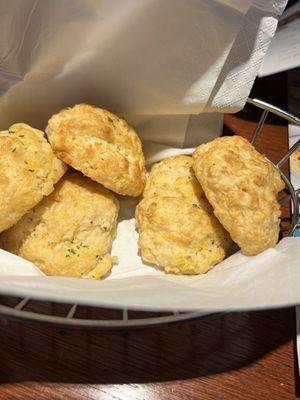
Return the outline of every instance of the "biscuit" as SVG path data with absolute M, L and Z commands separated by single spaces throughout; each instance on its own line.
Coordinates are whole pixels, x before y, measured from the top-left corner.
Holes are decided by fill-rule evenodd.
M 292 171 L 296 173 L 296 174 L 300 176 L 300 147 L 299 147 L 292 153 L 291 158 L 291 167 Z
M 277 195 L 285 186 L 276 168 L 245 139 L 237 136 L 219 138 L 198 147 L 193 156 L 194 160 L 194 170 L 208 200 L 213 207 L 214 213 L 223 226 L 230 234 L 232 239 L 238 244 L 245 255 L 255 255 L 268 248 L 275 246 L 278 240 L 279 230 L 280 207 L 277 201 Z
M 153 165 L 144 190 L 143 195 L 145 197 L 161 196 L 176 197 L 186 197 L 197 200 L 201 195 L 203 191 L 193 171 L 193 161 L 192 157 L 182 155 L 169 157 Z
M 144 194 L 144 198 L 136 208 L 136 221 L 139 232 L 138 244 L 143 260 L 163 268 L 167 273 L 180 274 L 201 274 L 206 272 L 225 257 L 226 251 L 231 245 L 230 237 L 213 214 L 212 209 L 205 197 L 199 184 L 196 179 L 192 168 L 193 162 L 192 158 L 187 156 L 176 156 L 164 160 L 154 166 L 151 171 Z
M 226 254 L 226 250 L 230 247 L 231 241 L 228 235 L 214 216 L 209 204 L 205 199 L 200 199 L 199 203 L 192 203 L 183 198 L 177 197 L 159 197 L 155 198 L 143 199 L 137 208 L 136 216 L 138 225 L 140 232 L 138 243 L 143 260 L 161 267 L 168 273 L 179 274 L 201 274 L 205 273 L 215 265 L 223 260 Z
M 3 232 L 1 236 L 1 243 L 3 248 L 32 262 L 36 265 L 47 275 L 98 279 L 105 275 L 111 268 L 116 258 L 110 256 L 111 245 L 116 232 L 116 224 L 119 207 L 118 202 L 110 191 L 78 173 L 72 172 L 65 175 L 56 186 L 55 191 L 21 219 L 17 224 L 7 231 Z
M 0 180 L 0 232 L 13 226 L 20 218 L 41 201 L 43 197 L 49 195 L 54 189 L 54 185 L 66 171 L 67 167 L 56 157 L 44 136 L 43 132 L 22 123 L 18 123 L 11 126 L 8 131 L 0 131 L 0 167 L 1 171 Z
M 54 115 L 49 119 L 46 131 L 49 141 L 57 156 L 67 164 L 109 189 L 121 195 L 138 196 L 142 193 L 145 183 L 145 162 L 140 139 L 134 130 L 128 125 L 124 119 L 120 118 L 106 110 L 83 104 L 79 104 L 71 108 L 65 109 Z

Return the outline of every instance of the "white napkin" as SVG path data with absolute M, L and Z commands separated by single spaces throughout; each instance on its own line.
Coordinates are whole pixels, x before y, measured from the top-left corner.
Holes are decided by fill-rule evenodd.
M 183 147 L 195 145 L 202 141 L 199 131 L 203 124 L 190 123 L 190 115 L 196 115 L 202 112 L 234 112 L 243 107 L 263 57 L 276 28 L 278 16 L 283 10 L 287 0 L 145 0 L 74 0 L 70 1 L 0 0 L 1 21 L 0 32 L 0 128 L 5 128 L 12 122 L 27 122 L 37 127 L 44 128 L 50 115 L 60 109 L 78 102 L 87 102 L 110 109 L 128 118 L 137 128 L 143 138 Z M 220 120 L 214 125 L 215 117 L 211 115 L 209 124 L 203 127 L 204 136 L 212 138 L 219 133 Z
M 210 311 L 241 310 L 287 306 L 300 303 L 300 271 L 299 267 L 300 247 L 300 238 L 285 238 L 274 249 L 270 249 L 256 256 L 246 257 L 239 253 L 235 254 L 215 267 L 205 275 L 197 276 L 183 276 L 167 275 L 157 269 L 142 263 L 138 253 L 137 242 L 137 235 L 132 217 L 133 207 L 126 209 L 124 203 L 120 205 L 126 212 L 118 226 L 118 234 L 113 246 L 112 254 L 119 256 L 119 265 L 114 266 L 111 275 L 101 281 L 91 281 L 80 279 L 43 276 L 32 264 L 0 250 L 0 292 L 6 294 L 62 302 L 118 308 L 154 310 L 175 310 L 179 311 L 196 310 Z

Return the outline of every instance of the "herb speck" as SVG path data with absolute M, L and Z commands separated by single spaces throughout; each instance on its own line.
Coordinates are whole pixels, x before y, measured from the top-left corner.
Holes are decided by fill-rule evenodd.
M 107 118 L 110 123 L 112 124 L 113 128 L 117 128 L 115 126 L 114 120 L 110 117 L 108 116 Z

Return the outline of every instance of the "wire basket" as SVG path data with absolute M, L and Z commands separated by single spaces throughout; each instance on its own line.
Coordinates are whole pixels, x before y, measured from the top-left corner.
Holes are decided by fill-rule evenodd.
M 4 322 L 9 318 L 27 321 L 45 323 L 60 327 L 64 327 L 97 329 L 101 330 L 106 329 L 127 329 L 151 327 L 178 322 L 208 317 L 214 315 L 218 315 L 221 313 L 189 312 L 178 313 L 139 312 L 125 309 L 119 310 L 106 309 L 97 307 L 79 306 L 75 304 L 63 304 L 43 301 L 39 301 L 29 298 L 22 299 L 8 296 L 3 296 L 0 300 L 0 316 Z M 281 170 L 281 166 L 285 163 L 300 144 L 300 138 L 281 159 L 275 166 L 279 171 L 286 185 L 285 193 L 281 193 L 279 200 L 281 205 L 291 200 L 292 208 L 291 218 L 282 218 L 281 231 L 281 235 L 292 236 L 294 230 L 298 227 L 299 205 L 298 199 L 300 191 L 295 191 L 290 181 L 287 177 Z M 248 98 L 247 103 L 264 110 L 261 117 L 252 136 L 251 143 L 255 145 L 267 117 L 270 112 L 292 123 L 300 126 L 300 119 L 293 115 L 261 100 Z

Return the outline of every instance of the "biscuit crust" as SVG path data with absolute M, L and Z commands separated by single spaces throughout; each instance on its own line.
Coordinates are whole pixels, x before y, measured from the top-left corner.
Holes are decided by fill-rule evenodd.
M 144 198 L 139 204 L 136 210 L 136 219 L 139 230 L 139 238 L 138 243 L 143 260 L 163 268 L 167 273 L 180 274 L 202 274 L 206 272 L 225 257 L 226 251 L 231 245 L 231 239 L 214 215 L 211 207 L 205 197 L 192 169 L 193 161 L 191 157 L 185 156 L 175 156 L 164 160 L 153 166 L 144 193 Z
M 116 259 L 110 255 L 112 242 L 116 232 L 116 227 L 119 205 L 113 194 L 107 189 L 76 172 L 68 172 L 57 185 L 54 192 L 27 214 L 13 227 L 1 235 L 1 243 L 3 248 L 34 263 L 47 275 L 98 279 L 105 275 L 111 268 Z
M 195 199 L 196 202 L 203 193 L 203 191 L 193 171 L 193 161 L 192 157 L 182 155 L 167 158 L 153 165 L 144 190 L 143 195 L 145 198 L 157 196 L 176 197 L 184 197 L 192 199 Z
M 275 167 L 245 139 L 239 136 L 219 137 L 213 141 L 198 147 L 193 155 L 195 173 L 201 185 L 208 200 L 213 207 L 216 217 L 230 234 L 232 239 L 238 244 L 245 255 L 254 255 L 274 246 L 278 242 L 280 209 L 277 199 L 278 192 L 282 190 L 285 185 Z
M 125 120 L 103 109 L 84 104 L 79 104 L 71 108 L 65 109 L 54 115 L 49 119 L 46 131 L 49 141 L 57 156 L 66 163 L 107 188 L 121 195 L 138 196 L 143 192 L 146 178 L 145 163 L 141 142 L 136 132 L 129 126 Z
M 201 274 L 205 273 L 215 265 L 223 260 L 226 254 L 226 250 L 230 247 L 231 241 L 228 235 L 214 216 L 213 212 L 208 203 L 205 199 L 201 199 L 198 203 L 193 203 L 179 197 L 156 197 L 142 200 L 137 209 L 137 223 L 140 230 L 140 234 L 138 243 L 141 250 L 143 260 L 164 268 L 167 273 L 180 274 Z
M 56 157 L 44 136 L 43 132 L 22 123 L 13 124 L 7 131 L 0 131 L 0 167 L 1 171 L 0 180 L 0 232 L 13 226 L 25 214 L 40 202 L 44 196 L 49 195 L 54 189 L 54 184 L 60 179 L 68 167 Z

